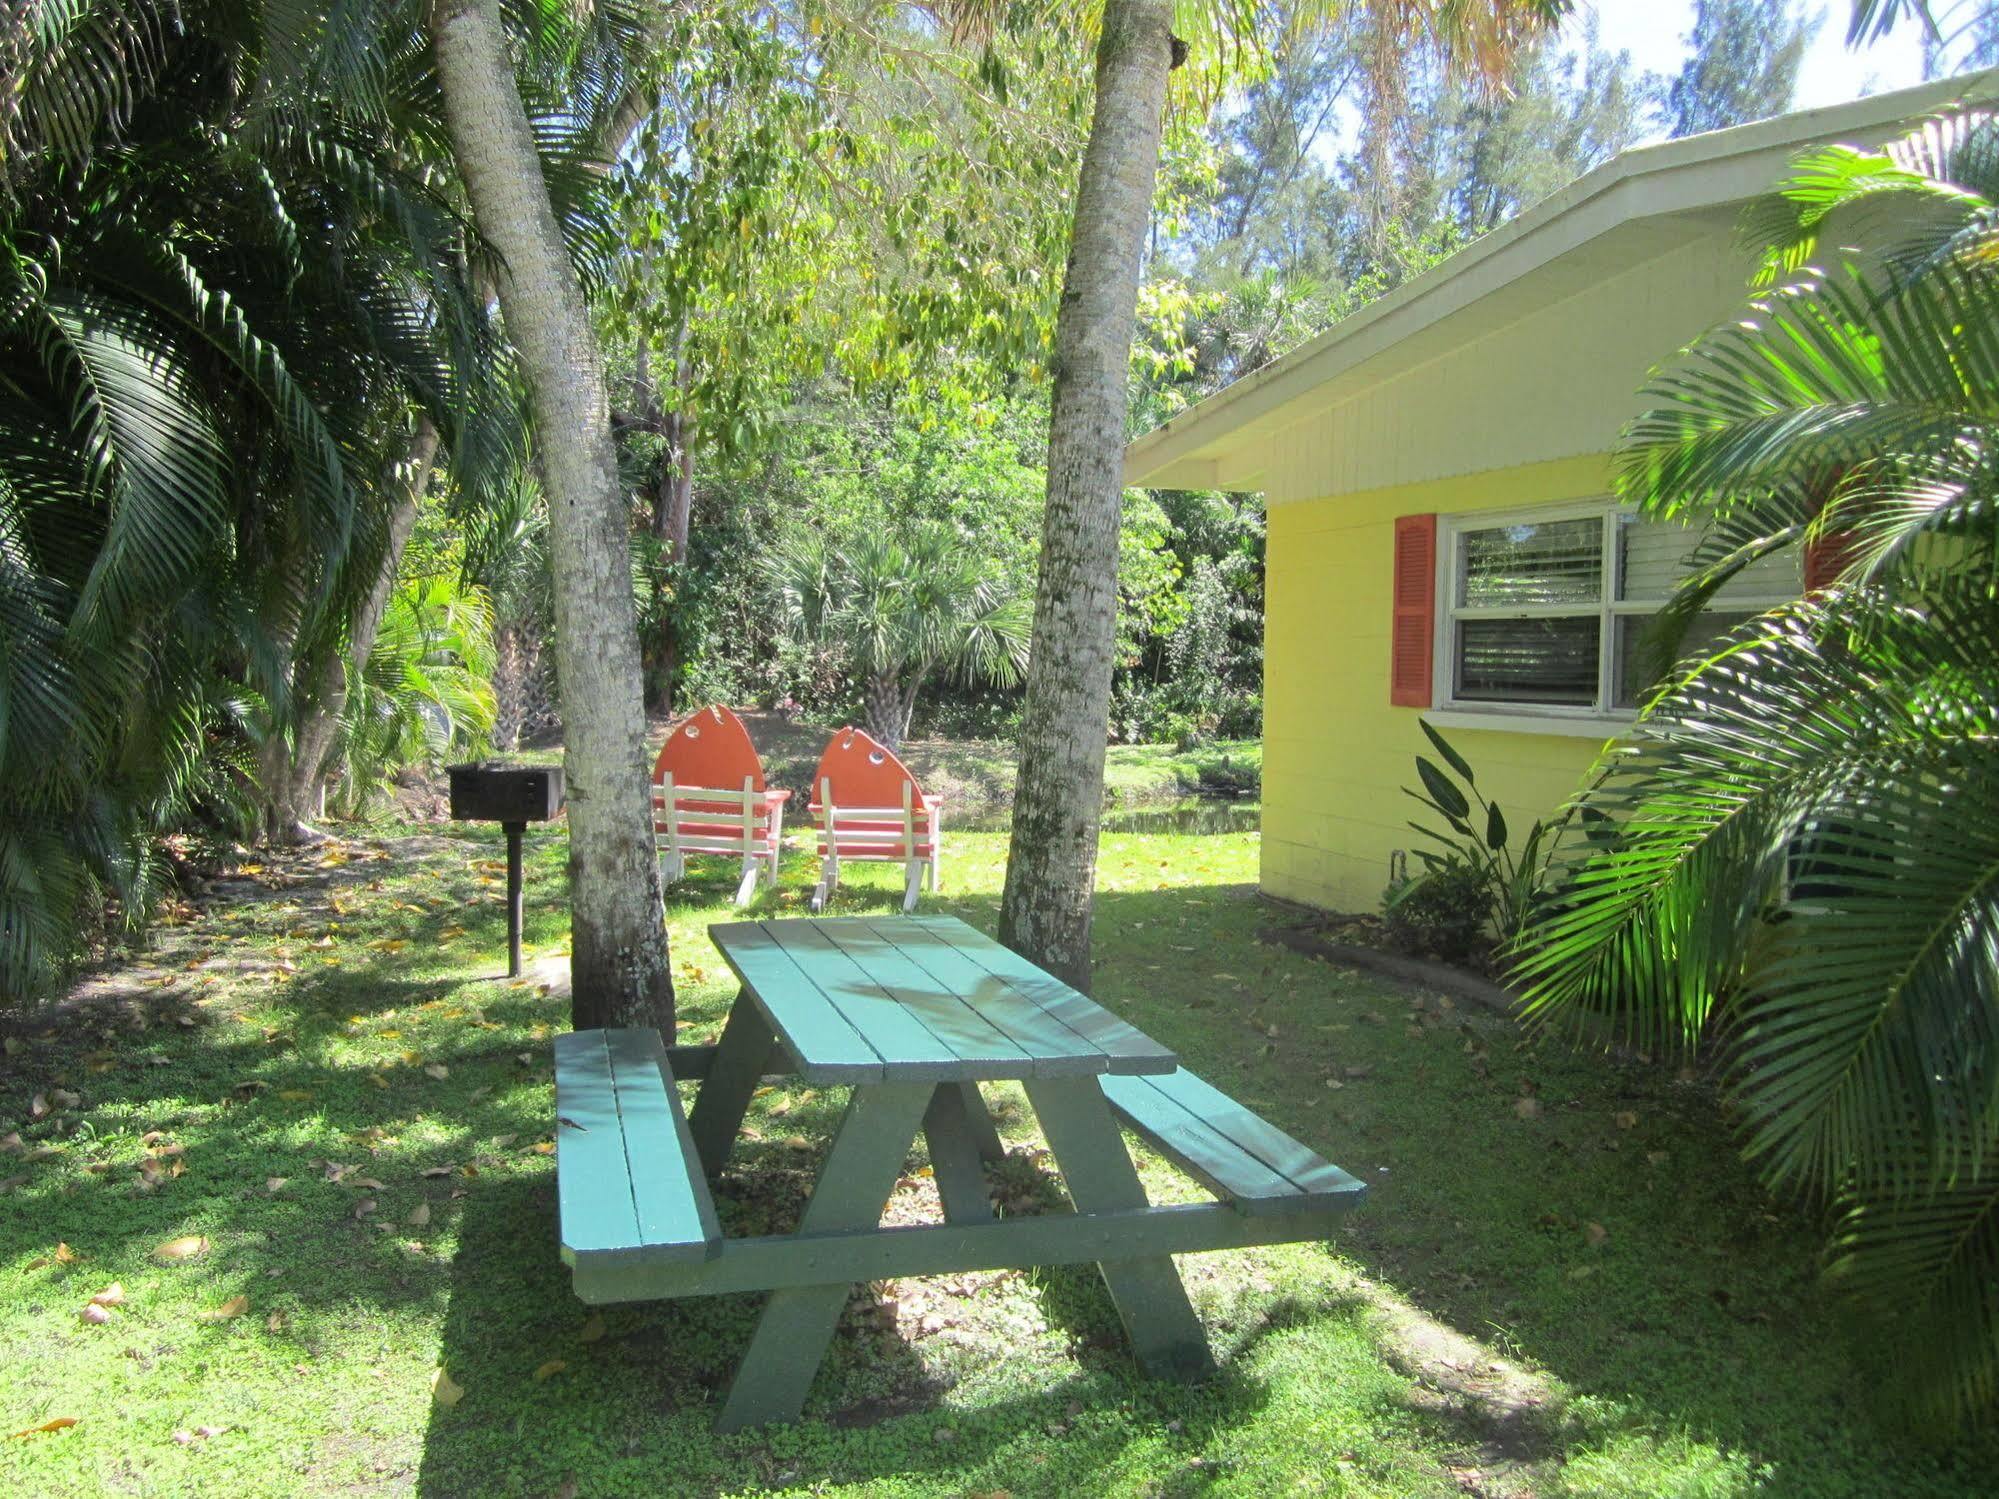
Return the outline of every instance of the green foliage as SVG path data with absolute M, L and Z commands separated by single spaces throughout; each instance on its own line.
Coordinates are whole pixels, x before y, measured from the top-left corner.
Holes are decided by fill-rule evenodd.
M 1702 524 L 1701 570 L 1675 603 L 1682 619 L 1748 561 L 1784 548 L 1823 547 L 1843 562 L 1835 584 L 1742 627 L 1676 669 L 1576 802 L 1576 815 L 1608 819 L 1615 836 L 1565 844 L 1552 888 L 1521 945 L 1519 971 L 1536 1016 L 1603 1015 L 1625 1034 L 1660 1047 L 1725 1037 L 1747 1152 L 1771 1186 L 1829 1207 L 1837 1220 L 1828 1271 L 1868 1317 L 1873 1344 L 1897 1372 L 1888 1398 L 1928 1425 L 1990 1416 L 1999 1395 L 1999 917 L 1999 759 L 1993 751 L 1999 688 L 1999 469 L 1999 277 L 1993 273 L 1999 121 L 1961 112 L 1873 156 L 1842 150 L 1812 152 L 1752 222 L 1764 228 L 1766 265 L 1785 265 L 1825 222 L 1881 231 L 1752 305 L 1660 372 L 1619 456 L 1621 492 L 1650 514 Z
M 1666 100 L 1670 134 L 1675 137 L 1721 129 L 1780 114 L 1789 108 L 1802 59 L 1824 19 L 1808 17 L 1796 0 L 1697 0 L 1688 60 L 1671 83 Z
M 159 886 L 154 837 L 186 818 L 235 817 L 253 742 L 286 736 L 301 717 L 307 667 L 339 650 L 350 612 L 381 570 L 398 460 L 418 413 L 435 422 L 459 481 L 473 488 L 508 438 L 492 339 L 471 283 L 463 227 L 402 107 L 422 84 L 408 57 L 382 59 L 381 91 L 348 101 L 321 93 L 287 29 L 301 18 L 281 6 L 76 0 L 8 27 L 5 187 L 0 203 L 0 793 L 0 998 L 18 1003 L 57 984 L 108 896 L 128 926 L 142 922 Z
M 828 655 L 842 673 L 862 686 L 865 727 L 880 742 L 896 749 L 907 733 L 918 693 L 933 674 L 956 675 L 963 680 L 1016 684 L 1025 669 L 1031 618 L 1027 601 L 983 556 L 968 548 L 964 534 L 946 524 L 932 523 L 897 532 L 868 532 L 837 542 L 822 532 L 796 532 L 771 558 L 787 623 L 800 641 Z
M 792 1471 L 831 1494 L 950 1499 L 1002 1490 L 1030 1499 L 1190 1488 L 1268 1497 L 1322 1480 L 1368 1499 L 1437 1499 L 1462 1490 L 1466 1454 L 1492 1435 L 1479 1415 L 1410 1407 L 1423 1392 L 1393 1361 L 1436 1352 L 1375 1312 L 1378 1297 L 1473 1336 L 1474 1389 L 1503 1352 L 1550 1373 L 1508 1431 L 1537 1492 L 1568 1498 L 1960 1499 L 1989 1487 L 1999 1441 L 1987 1432 L 1937 1455 L 1885 1441 L 1867 1420 L 1863 1377 L 1811 1277 L 1813 1224 L 1771 1206 L 1729 1150 L 1705 1083 L 1549 1048 L 1517 1052 L 1506 1020 L 1462 1007 L 1436 1029 L 1405 1024 L 1407 992 L 1257 940 L 1273 914 L 1255 899 L 1255 836 L 1106 838 L 1096 925 L 1101 1000 L 1292 1134 L 1369 1179 L 1372 1200 L 1335 1243 L 1208 1257 L 1189 1281 L 1228 1371 L 1195 1387 L 1138 1378 L 1090 1266 L 901 1290 L 901 1336 L 845 1318 L 806 1421 L 770 1433 L 718 1440 L 708 1425 L 760 1305 L 752 1296 L 597 1308 L 576 1304 L 552 1238 L 555 1108 L 546 1046 L 562 999 L 491 981 L 506 922 L 487 867 L 504 855 L 499 828 L 394 827 L 382 838 L 266 865 L 289 882 L 280 899 L 215 899 L 200 919 L 159 929 L 117 1031 L 104 1006 L 64 1007 L 21 1029 L 0 1078 L 0 1112 L 25 1138 L 0 1223 L 0 1344 L 34 1354 L 33 1377 L 10 1390 L 10 1432 L 69 1416 L 76 1428 L 0 1442 L 0 1478 L 22 1497 L 96 1493 L 108 1471 L 153 1495 L 288 1499 L 302 1491 L 377 1490 L 394 1474 L 446 1494 L 742 1494 Z M 788 1224 L 814 1160 L 791 1142 L 831 1138 L 844 1095 L 756 1097 L 721 1195 L 733 1226 Z M 739 987 L 704 945 L 707 925 L 730 918 L 734 879 L 719 862 L 700 868 L 668 907 L 686 1039 L 717 1030 Z M 990 930 L 1006 835 L 953 832 L 944 908 Z M 563 839 L 527 836 L 526 932 L 532 961 L 566 941 Z M 1058 1211 L 1030 1115 L 998 1089 L 1005 1195 Z M 1152 1202 L 1195 1201 L 1204 1193 L 1142 1148 L 1136 1160 Z M 803 903 L 818 866 L 795 835 L 771 915 Z M 854 898 L 892 909 L 901 873 L 869 866 L 851 871 Z M 103 1328 L 77 1322 L 78 1308 L 115 1281 L 128 1297 Z M 158 1146 L 187 1170 L 140 1191 L 133 1167 Z M 163 1265 L 149 1251 L 184 1233 L 208 1237 L 207 1254 Z M 60 1085 L 82 1098 L 34 1120 L 30 1100 Z M 439 1366 L 466 1395 L 447 1410 L 430 1393 Z M 1264 999 L 1247 1027 L 1231 974 Z M 1531 1121 L 1513 1113 L 1530 1081 L 1545 1108 Z M 915 1169 L 895 1208 L 925 1212 Z M 202 1320 L 240 1294 L 251 1306 L 235 1320 Z M 932 1309 L 948 1318 L 947 1337 L 915 1326 Z
M 1512 938 L 1531 917 L 1544 859 L 1548 828 L 1536 821 L 1516 851 L 1502 809 L 1477 790 L 1474 771 L 1464 757 L 1426 720 L 1419 724 L 1444 766 L 1419 754 L 1415 762 L 1421 787 L 1403 790 L 1442 820 L 1443 828 L 1411 822 L 1411 828 L 1442 850 L 1419 847 L 1415 854 L 1424 871 L 1389 894 L 1389 907 L 1409 903 L 1434 877 L 1446 891 L 1464 891 L 1477 884 L 1477 898 L 1466 904 L 1477 928 L 1490 928 L 1502 941 Z M 1447 896 L 1425 894 L 1427 904 L 1442 905 Z
M 1494 906 L 1492 888 L 1483 868 L 1458 854 L 1432 855 L 1427 868 L 1415 877 L 1392 884 L 1383 896 L 1383 923 L 1390 942 L 1401 951 L 1458 965 L 1470 963 L 1490 949 Z
M 365 816 L 399 771 L 412 764 L 434 769 L 450 756 L 474 757 L 481 752 L 494 721 L 492 616 L 485 596 L 445 575 L 403 585 L 392 596 L 363 675 L 348 695 L 335 762 L 339 808 L 347 816 Z

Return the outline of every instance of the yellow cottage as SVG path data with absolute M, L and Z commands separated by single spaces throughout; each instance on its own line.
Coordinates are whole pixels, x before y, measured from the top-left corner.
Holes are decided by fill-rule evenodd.
M 1633 643 L 1683 571 L 1692 533 L 1637 521 L 1610 498 L 1611 452 L 1651 368 L 1742 305 L 1751 263 L 1736 240 L 1744 203 L 1770 190 L 1799 149 L 1837 140 L 1871 147 L 1951 101 L 1999 94 L 1998 70 L 1627 152 L 1300 348 L 1133 442 L 1125 455 L 1128 485 L 1264 491 L 1268 508 L 1262 887 L 1270 895 L 1336 910 L 1370 909 L 1381 899 L 1396 851 L 1411 848 L 1409 785 L 1424 716 L 1450 736 L 1517 830 L 1553 813 L 1631 714 Z M 1718 600 L 1712 629 L 1797 594 L 1803 583 L 1795 557 L 1761 565 Z

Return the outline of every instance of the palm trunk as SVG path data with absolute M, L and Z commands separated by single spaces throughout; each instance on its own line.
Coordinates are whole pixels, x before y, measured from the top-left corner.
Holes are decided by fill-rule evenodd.
M 502 315 L 528 389 L 548 509 L 569 806 L 572 1014 L 575 1026 L 654 1025 L 672 1039 L 673 995 L 644 761 L 645 727 L 624 499 L 618 484 L 605 379 L 593 327 L 555 218 L 512 67 L 497 0 L 438 0 L 429 15 L 447 125 L 478 229 L 505 263 L 500 295 Z
M 415 525 L 435 464 L 441 436 L 428 417 L 421 417 L 412 434 L 401 465 L 385 478 L 399 489 L 389 520 L 387 543 L 377 578 L 350 623 L 347 655 L 328 655 L 323 661 L 310 706 L 300 728 L 290 770 L 290 804 L 305 816 L 317 815 L 327 762 L 352 684 L 363 674 L 394 589 L 402 556 Z
M 864 690 L 863 710 L 866 730 L 871 737 L 891 751 L 899 751 L 905 721 L 902 712 L 902 691 L 897 677 L 892 674 L 870 675 Z
M 1097 57 L 1095 110 L 1081 178 L 1056 332 L 1046 505 L 1031 654 L 1019 741 L 1019 773 L 999 934 L 1005 944 L 1078 987 L 1087 987 L 1090 969 L 1090 921 L 1113 664 L 1127 375 L 1142 255 L 1155 182 L 1167 80 L 1179 46 L 1171 34 L 1172 0 L 1106 0 Z
M 639 421 L 662 438 L 664 448 L 654 482 L 650 526 L 668 564 L 685 559 L 691 518 L 694 424 L 688 411 L 690 372 L 685 356 L 685 326 L 675 336 L 672 387 L 674 409 L 665 410 L 643 341 L 637 355 L 635 404 Z M 672 713 L 677 644 L 668 602 L 662 597 L 656 600 L 657 629 L 653 639 L 642 642 L 641 651 L 649 712 L 664 716 Z

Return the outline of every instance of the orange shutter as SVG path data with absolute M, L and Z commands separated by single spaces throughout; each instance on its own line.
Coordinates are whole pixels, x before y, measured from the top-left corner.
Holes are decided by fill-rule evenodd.
M 1391 634 L 1391 705 L 1427 708 L 1432 706 L 1437 517 L 1433 513 L 1398 517 L 1394 524 L 1393 607 Z
M 1851 532 L 1836 532 L 1823 535 L 1805 546 L 1803 562 L 1803 582 L 1806 593 L 1815 592 L 1833 585 L 1852 562 L 1854 538 Z

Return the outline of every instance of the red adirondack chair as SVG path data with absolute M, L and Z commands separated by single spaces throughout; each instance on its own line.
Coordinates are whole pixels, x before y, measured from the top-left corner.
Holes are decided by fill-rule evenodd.
M 766 789 L 762 763 L 741 721 L 728 707 L 718 705 L 701 709 L 671 727 L 653 769 L 654 828 L 664 877 L 669 883 L 682 877 L 689 856 L 729 857 L 741 860 L 741 879 L 735 898 L 738 906 L 749 902 L 760 874 L 775 887 L 781 851 L 782 819 L 788 791 Z
M 811 810 L 817 822 L 822 874 L 811 901 L 813 911 L 821 910 L 837 886 L 841 862 L 894 862 L 906 865 L 905 914 L 914 910 L 922 883 L 941 890 L 941 799 L 924 794 L 911 773 L 896 756 L 858 728 L 846 727 L 835 733 L 823 753 L 814 777 Z

